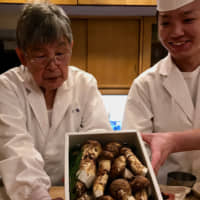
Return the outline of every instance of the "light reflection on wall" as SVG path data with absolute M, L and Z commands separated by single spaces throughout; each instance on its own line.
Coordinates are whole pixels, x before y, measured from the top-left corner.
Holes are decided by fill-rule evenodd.
M 102 96 L 106 109 L 107 110 L 110 122 L 113 129 L 114 130 L 121 130 L 121 127 L 123 116 L 125 106 L 127 97 L 127 95 L 102 95 Z

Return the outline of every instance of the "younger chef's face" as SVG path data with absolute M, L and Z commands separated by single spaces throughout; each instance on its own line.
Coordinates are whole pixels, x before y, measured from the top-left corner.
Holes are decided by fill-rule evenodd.
M 68 66 L 70 61 L 72 49 L 72 44 L 70 45 L 68 41 L 65 39 L 61 39 L 60 41 L 56 41 L 52 43 L 36 46 L 27 50 L 26 54 L 24 57 L 25 62 L 24 63 L 31 73 L 34 79 L 39 87 L 44 89 L 45 90 L 54 90 L 60 87 L 67 78 L 68 76 Z
M 170 52 L 172 56 L 175 60 L 186 59 L 190 59 L 199 58 L 200 52 L 200 1 L 198 0 L 195 1 L 180 8 L 176 10 L 164 12 L 159 12 L 158 21 L 159 36 L 162 43 L 165 48 Z

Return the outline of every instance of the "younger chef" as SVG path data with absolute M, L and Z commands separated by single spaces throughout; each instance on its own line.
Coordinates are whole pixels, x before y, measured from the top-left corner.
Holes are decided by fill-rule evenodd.
M 154 66 L 143 73 L 139 77 L 134 80 L 128 96 L 123 123 L 123 129 L 136 129 L 143 133 L 152 133 L 154 134 L 168 132 L 181 132 L 191 130 L 200 128 L 200 42 L 200 0 L 157 0 L 158 22 L 158 31 L 160 40 L 162 44 L 168 51 L 168 55 Z M 198 176 L 200 172 L 200 162 L 199 158 L 200 152 L 194 151 L 189 152 L 183 152 L 171 154 L 158 172 L 158 179 L 161 184 L 166 184 L 167 173 L 171 171 L 182 171 L 191 172 Z

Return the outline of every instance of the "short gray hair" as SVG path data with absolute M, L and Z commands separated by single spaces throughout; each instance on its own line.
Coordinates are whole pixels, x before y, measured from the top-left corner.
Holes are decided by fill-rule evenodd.
M 21 14 L 17 24 L 16 35 L 17 41 L 17 45 L 21 50 L 26 51 L 28 47 L 33 47 L 36 45 L 45 44 L 53 42 L 62 38 L 63 37 L 67 39 L 70 44 L 72 43 L 73 39 L 70 20 L 62 8 L 53 4 L 47 3 L 35 3 L 31 4 L 26 4 Z

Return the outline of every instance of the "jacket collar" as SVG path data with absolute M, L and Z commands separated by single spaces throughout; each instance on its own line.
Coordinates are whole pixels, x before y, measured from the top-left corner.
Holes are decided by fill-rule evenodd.
M 169 93 L 175 101 L 181 108 L 191 122 L 193 122 L 194 118 L 194 107 L 190 93 L 187 85 L 181 72 L 178 68 L 173 62 L 171 57 L 169 53 L 168 56 L 162 60 L 159 64 L 160 65 L 160 69 L 159 71 L 160 75 L 164 77 L 163 84 L 163 85 L 165 88 Z
M 159 71 L 160 75 L 165 76 L 169 76 L 170 72 L 172 71 L 175 66 L 176 68 L 176 66 L 173 62 L 170 54 L 169 53 L 166 57 L 159 62 L 161 64 L 160 67 Z

